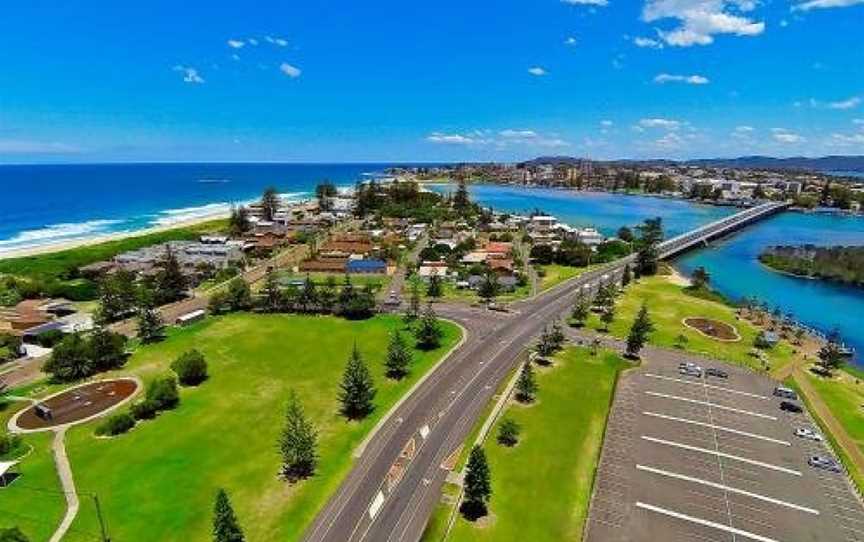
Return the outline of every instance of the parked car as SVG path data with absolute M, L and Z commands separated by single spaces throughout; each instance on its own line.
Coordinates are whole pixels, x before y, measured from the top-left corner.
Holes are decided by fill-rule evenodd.
M 794 431 L 795 436 L 801 438 L 818 442 L 824 441 L 822 436 L 811 429 L 807 428 L 799 428 Z
M 692 362 L 683 362 L 679 363 L 679 370 L 682 369 L 690 369 L 697 370 L 701 371 L 702 369 L 700 366 Z
M 780 409 L 787 412 L 796 413 L 800 413 L 804 411 L 801 406 L 796 403 L 789 401 L 782 401 L 780 404 Z
M 702 371 L 700 368 L 688 367 L 680 367 L 679 370 L 679 374 L 686 376 L 689 376 L 698 378 L 702 378 Z
M 784 398 L 786 399 L 797 400 L 798 398 L 797 394 L 794 390 L 779 386 L 774 388 L 773 396 Z
M 829 457 L 819 456 L 813 456 L 808 459 L 808 464 L 812 467 L 838 473 L 843 471 L 837 461 Z
M 730 376 L 727 371 L 718 368 L 712 367 L 706 370 L 705 372 L 707 376 L 712 376 L 717 378 L 726 379 Z

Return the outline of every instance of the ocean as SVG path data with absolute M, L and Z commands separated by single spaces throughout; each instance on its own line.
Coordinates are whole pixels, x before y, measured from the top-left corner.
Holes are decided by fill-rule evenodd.
M 267 186 L 273 186 L 288 199 L 302 200 L 311 197 L 318 182 L 328 180 L 340 186 L 352 186 L 356 181 L 384 172 L 385 164 L 135 164 L 107 165 L 0 165 L 0 255 L 21 249 L 170 225 L 227 211 L 231 205 L 255 200 Z

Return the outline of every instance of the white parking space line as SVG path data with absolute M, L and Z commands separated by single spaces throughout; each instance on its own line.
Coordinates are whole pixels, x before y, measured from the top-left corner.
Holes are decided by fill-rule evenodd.
M 376 516 L 385 502 L 385 498 L 383 492 L 379 491 L 371 504 L 368 511 L 370 518 L 374 520 Z
M 732 460 L 777 471 L 796 476 L 802 476 L 801 472 L 796 470 L 734 455 L 716 450 L 703 448 L 676 442 L 643 435 L 641 438 L 646 441 L 695 452 L 721 457 Z
M 652 396 L 680 401 L 728 411 L 776 421 L 776 417 L 764 414 L 722 405 L 715 403 L 667 394 L 648 391 L 644 391 L 645 394 Z
M 653 512 L 673 518 L 689 522 L 694 524 L 719 530 L 728 533 L 760 542 L 778 542 L 777 540 L 754 533 L 722 524 L 692 516 L 664 508 L 641 502 L 636 502 L 636 507 L 645 510 Z
M 644 415 L 650 416 L 670 421 L 678 422 L 717 430 L 733 434 L 786 446 L 791 446 L 790 442 L 777 439 L 753 433 L 743 431 L 727 427 L 699 421 L 646 411 L 642 411 Z
M 637 464 L 636 467 L 639 470 L 679 480 L 706 486 L 755 499 L 772 504 L 815 515 L 820 515 L 819 511 L 814 509 L 763 495 L 736 488 L 730 486 L 693 477 L 660 469 Z
M 647 372 L 644 376 L 651 378 L 685 384 L 701 386 L 715 390 L 719 390 L 727 393 L 740 395 L 762 400 L 771 401 L 770 397 L 753 393 L 736 390 L 722 386 L 718 386 L 705 383 L 700 380 L 698 381 L 681 379 L 648 373 Z

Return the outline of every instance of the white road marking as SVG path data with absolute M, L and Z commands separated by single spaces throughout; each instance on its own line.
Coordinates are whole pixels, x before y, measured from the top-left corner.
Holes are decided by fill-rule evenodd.
M 815 515 L 820 515 L 819 511 L 811 508 L 740 489 L 726 485 L 660 469 L 637 464 L 636 467 L 638 470 L 672 478 L 722 490 L 732 493 L 741 495 L 772 504 Z
M 715 429 L 725 432 L 764 441 L 786 446 L 791 446 L 790 442 L 777 439 L 753 433 L 743 431 L 731 428 L 693 420 L 646 411 L 642 411 L 644 415 L 650 416 L 666 420 Z
M 797 476 L 802 476 L 802 472 L 784 467 L 742 457 L 716 450 L 708 449 L 653 437 L 643 435 L 641 439 L 651 442 L 687 450 L 721 457 L 764 468 Z
M 721 386 L 712 385 L 698 381 L 681 379 L 648 373 L 647 372 L 644 376 L 651 378 L 693 385 L 699 385 L 711 389 L 723 391 L 728 393 L 740 395 L 763 400 L 769 401 L 772 399 L 766 396 L 737 390 Z
M 636 507 L 670 517 L 703 526 L 712 528 L 760 542 L 778 542 L 777 540 L 754 533 L 722 524 L 677 512 L 667 509 L 641 502 L 636 502 Z
M 709 402 L 667 394 L 648 391 L 645 391 L 645 394 L 658 397 L 681 401 L 693 404 L 697 404 L 719 409 L 771 420 L 776 421 L 776 417 L 746 410 L 730 407 Z
M 379 491 L 373 500 L 370 506 L 368 511 L 370 519 L 374 520 L 376 516 L 385 502 L 385 498 L 383 492 Z
M 429 425 L 428 424 L 421 427 L 419 432 L 421 437 L 425 440 L 428 436 L 431 430 L 430 429 Z

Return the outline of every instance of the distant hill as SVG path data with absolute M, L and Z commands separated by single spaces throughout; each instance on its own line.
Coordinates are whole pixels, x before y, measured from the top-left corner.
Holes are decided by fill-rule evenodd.
M 649 160 L 616 160 L 598 163 L 621 164 L 639 164 L 651 166 L 657 166 L 681 164 L 708 167 L 724 167 L 746 169 L 810 170 L 819 171 L 845 171 L 864 172 L 864 156 L 828 156 L 816 158 L 801 157 L 779 158 L 764 156 L 750 156 L 731 158 L 697 159 L 684 161 L 678 161 L 661 159 Z M 555 165 L 577 165 L 584 159 L 564 156 L 545 156 L 524 163 L 528 165 L 550 164 Z

